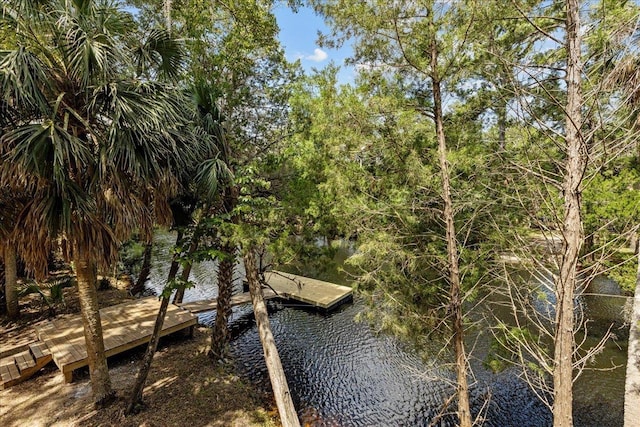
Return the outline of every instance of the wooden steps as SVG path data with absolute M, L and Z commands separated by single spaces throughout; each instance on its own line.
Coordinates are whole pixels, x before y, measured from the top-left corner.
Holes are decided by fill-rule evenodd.
M 36 342 L 29 345 L 27 350 L 22 351 L 16 354 L 0 359 L 0 389 L 5 389 L 24 381 L 31 377 L 46 365 L 52 361 L 52 355 L 46 344 L 42 342 Z

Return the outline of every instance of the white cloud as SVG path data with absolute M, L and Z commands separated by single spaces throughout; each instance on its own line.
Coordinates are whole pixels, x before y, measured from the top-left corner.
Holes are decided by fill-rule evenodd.
M 316 62 L 321 62 L 327 59 L 328 55 L 326 52 L 319 48 L 315 48 L 313 54 L 304 56 L 304 59 Z

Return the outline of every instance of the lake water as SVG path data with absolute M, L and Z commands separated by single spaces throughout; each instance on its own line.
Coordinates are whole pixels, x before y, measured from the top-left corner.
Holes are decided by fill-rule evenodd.
M 442 404 L 451 394 L 453 376 L 435 357 L 441 346 L 434 342 L 432 361 L 424 360 L 393 337 L 376 334 L 367 324 L 353 321 L 357 314 L 366 307 L 357 296 L 352 303 L 326 314 L 300 306 L 269 302 L 271 326 L 297 409 L 303 421 L 314 426 L 427 426 L 440 414 L 437 426 L 454 425 L 454 418 L 445 412 L 441 414 Z M 472 389 L 472 403 L 476 415 L 482 407 L 486 425 L 499 427 L 544 426 L 551 425 L 551 414 L 512 370 L 495 374 L 484 369 L 482 363 L 489 346 L 489 339 L 476 331 L 468 339 L 476 344 L 471 362 L 475 377 Z M 594 361 L 592 368 L 611 368 L 607 371 L 595 370 L 585 372 L 575 384 L 575 426 L 622 426 L 622 416 L 628 328 L 617 331 L 618 339 L 612 340 Z M 233 336 L 231 350 L 240 372 L 265 391 L 271 389 L 251 308 L 247 306 L 235 308 L 231 321 Z M 620 318 L 625 299 L 617 297 L 590 297 L 581 299 L 588 313 L 593 313 L 593 328 L 606 330 L 611 323 L 609 319 Z M 194 265 L 191 279 L 197 285 L 186 292 L 185 301 L 213 298 L 216 294 L 216 264 L 211 261 Z M 160 232 L 156 237 L 153 265 L 149 286 L 157 291 L 162 288 L 167 275 L 174 235 Z M 311 268 L 301 274 L 344 284 L 346 280 L 333 267 L 319 272 Z M 605 279 L 599 279 L 589 291 L 615 293 L 618 287 Z M 243 266 L 237 266 L 235 290 L 240 291 Z M 203 313 L 200 318 L 201 323 L 212 324 L 215 313 Z M 346 255 L 339 252 L 336 264 L 341 263 Z

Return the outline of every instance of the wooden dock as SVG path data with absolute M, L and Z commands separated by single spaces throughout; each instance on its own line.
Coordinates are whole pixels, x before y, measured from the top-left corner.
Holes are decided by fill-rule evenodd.
M 178 304 L 182 308 L 194 314 L 216 310 L 217 306 L 217 299 L 208 299 L 206 300 L 202 300 Z M 232 296 L 231 301 L 231 307 L 246 304 L 251 302 L 251 297 L 249 293 L 245 292 Z M 263 293 L 265 300 L 275 298 L 279 296 L 271 290 L 265 289 Z
M 45 325 L 34 328 L 39 341 L 26 344 L 15 354 L 0 359 L 0 388 L 5 388 L 26 380 L 52 360 L 63 373 L 65 382 L 71 382 L 73 378 L 73 371 L 88 364 L 83 325 L 80 314 L 47 322 Z M 105 308 L 100 310 L 106 356 L 109 357 L 146 343 L 150 340 L 160 303 L 156 297 L 148 297 Z M 273 271 L 265 274 L 266 283 L 273 289 L 264 289 L 264 299 L 279 298 L 293 300 L 326 310 L 330 310 L 352 298 L 352 288 L 292 274 Z M 185 303 L 179 306 L 169 305 L 161 334 L 163 336 L 193 327 L 198 322 L 194 313 L 216 310 L 216 299 Z M 231 306 L 251 303 L 250 293 L 246 292 L 232 297 Z
M 265 278 L 268 285 L 281 297 L 305 303 L 326 310 L 331 310 L 339 305 L 352 299 L 353 295 L 352 288 L 332 283 L 288 273 L 275 271 L 265 273 Z
M 265 273 L 266 282 L 271 289 L 267 288 L 263 289 L 264 300 L 277 298 L 296 301 L 326 310 L 330 310 L 343 303 L 352 299 L 352 288 L 293 274 L 275 271 Z M 209 299 L 178 304 L 180 307 L 195 314 L 215 310 L 217 305 L 216 299 Z M 232 296 L 231 305 L 236 306 L 251 303 L 249 291 Z
M 100 310 L 106 356 L 108 357 L 149 342 L 159 309 L 160 303 L 156 297 L 149 297 L 105 308 Z M 71 382 L 73 371 L 88 364 L 82 320 L 80 316 L 74 316 L 67 319 L 60 319 L 49 322 L 43 326 L 36 328 L 36 332 L 40 341 L 44 342 L 50 351 L 54 362 L 65 376 L 65 382 Z M 197 317 L 188 312 L 174 305 L 169 305 L 161 334 L 163 336 L 194 326 L 197 322 Z

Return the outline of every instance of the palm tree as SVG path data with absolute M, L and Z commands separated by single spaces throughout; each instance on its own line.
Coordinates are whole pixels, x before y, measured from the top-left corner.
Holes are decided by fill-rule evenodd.
M 34 191 L 16 219 L 16 226 L 30 244 L 19 247 L 23 259 L 34 272 L 45 272 L 49 246 L 45 243 L 60 239 L 66 260 L 74 262 L 77 279 L 94 399 L 98 405 L 110 400 L 112 393 L 104 349 L 96 288 L 96 268 L 106 267 L 116 259 L 118 244 L 136 230 L 149 236 L 154 221 L 168 222 L 171 214 L 166 199 L 178 189 L 175 171 L 181 169 L 183 163 L 192 161 L 194 153 L 187 137 L 185 106 L 189 105 L 177 90 L 156 80 L 161 76 L 176 77 L 180 63 L 180 48 L 165 31 L 152 31 L 142 45 L 132 17 L 107 0 L 10 0 L 1 6 L 0 27 L 15 29 L 15 47 L 0 52 L 0 172 L 3 187 L 27 182 Z
M 225 118 L 218 107 L 219 95 L 211 83 L 200 81 L 193 86 L 194 97 L 199 113 L 199 124 L 204 133 L 212 138 L 218 150 L 218 157 L 202 163 L 197 174 L 197 182 L 202 198 L 215 206 L 213 214 L 223 221 L 230 223 L 236 222 L 234 211 L 237 205 L 238 191 L 233 182 L 233 173 L 231 161 L 230 145 L 224 130 L 224 124 Z M 217 281 L 218 289 L 215 324 L 212 329 L 212 340 L 209 355 L 212 359 L 217 360 L 224 357 L 230 339 L 228 327 L 229 320 L 232 313 L 231 300 L 233 289 L 233 278 L 236 259 L 236 244 L 229 236 L 229 232 L 222 229 L 217 244 L 219 248 Z
M 183 183 L 182 192 L 172 203 L 174 210 L 174 224 L 177 230 L 176 245 L 184 244 L 184 234 L 187 229 L 191 229 L 191 235 L 187 251 L 181 254 L 174 253 L 168 276 L 166 285 L 161 296 L 161 303 L 152 334 L 131 392 L 125 410 L 126 415 L 133 413 L 143 404 L 143 390 L 157 347 L 172 292 L 175 287 L 174 304 L 182 302 L 186 286 L 190 273 L 194 255 L 200 243 L 200 238 L 206 227 L 206 221 L 201 221 L 203 216 L 210 213 L 210 207 L 218 197 L 219 183 L 228 182 L 231 178 L 231 173 L 226 164 L 220 157 L 220 145 L 224 138 L 220 128 L 221 119 L 215 104 L 214 91 L 210 85 L 201 82 L 195 84 L 191 91 L 195 112 L 192 118 L 193 128 L 193 138 L 197 143 L 200 161 L 191 163 L 190 167 L 185 168 L 180 178 Z M 186 258 L 180 280 L 175 281 L 181 256 Z M 208 103 L 203 101 L 203 93 L 208 94 Z M 217 114 L 212 114 L 212 109 Z

